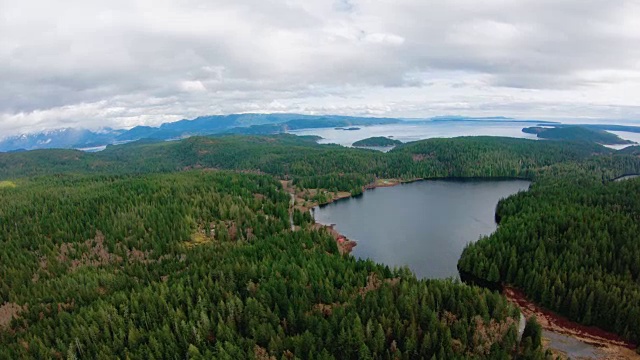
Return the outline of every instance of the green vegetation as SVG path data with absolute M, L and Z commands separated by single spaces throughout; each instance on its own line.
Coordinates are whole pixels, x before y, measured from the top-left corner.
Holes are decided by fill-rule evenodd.
M 14 182 L 10 181 L 0 181 L 0 189 L 5 188 L 15 188 L 17 186 Z
M 497 358 L 507 358 L 518 355 L 516 324 L 519 312 L 498 294 L 448 281 L 418 281 L 407 269 L 391 270 L 384 266 L 339 255 L 335 240 L 323 231 L 311 230 L 289 231 L 288 196 L 277 181 L 268 176 L 222 172 L 191 171 L 174 174 L 130 176 L 54 176 L 30 180 L 11 194 L 1 193 L 0 297 L 3 305 L 22 308 L 7 330 L 0 330 L 0 358 L 180 358 L 259 359 L 280 358 L 332 359 Z M 308 219 L 297 219 L 304 226 Z
M 502 223 L 497 233 L 466 248 L 458 267 L 483 279 L 513 283 L 539 303 L 579 321 L 612 330 L 630 340 L 637 341 L 640 307 L 638 218 L 640 214 L 640 181 L 610 182 L 619 175 L 640 173 L 640 158 L 630 150 L 618 152 L 592 143 L 477 137 L 426 140 L 401 145 L 387 153 L 317 144 L 311 136 L 235 136 L 195 137 L 175 142 L 146 141 L 108 148 L 100 153 L 53 150 L 0 154 L 0 180 L 21 184 L 0 193 L 0 305 L 6 310 L 20 308 L 18 318 L 0 332 L 0 358 L 103 357 L 108 353 L 123 358 L 370 358 L 544 358 L 539 342 L 539 330 L 532 323 L 522 343 L 516 346 L 516 310 L 499 294 L 447 281 L 419 281 L 406 269 L 398 270 L 340 255 L 333 238 L 322 230 L 314 230 L 309 216 L 289 209 L 290 198 L 278 180 L 291 180 L 299 188 L 358 193 L 378 179 L 411 179 L 455 177 L 527 178 L 535 181 L 531 190 L 500 202 L 496 216 Z M 290 215 L 301 230 L 291 232 Z
M 545 307 L 565 315 L 578 322 L 615 332 L 634 342 L 640 341 L 640 241 L 640 180 L 604 183 L 582 179 L 578 181 L 565 181 L 548 184 L 539 181 L 527 192 L 516 195 L 500 202 L 496 215 L 501 220 L 499 229 L 494 234 L 468 246 L 463 253 L 458 265 L 461 270 L 493 282 L 505 282 L 521 288 L 531 299 Z
M 634 144 L 634 142 L 627 140 L 625 140 L 614 134 L 603 130 L 588 128 L 580 126 L 557 126 L 555 127 L 529 127 L 522 130 L 524 133 L 536 134 L 538 138 L 557 140 L 583 141 L 592 142 L 605 145 L 630 144 Z
M 0 179 L 13 179 L 21 177 L 63 173 L 134 174 L 180 171 L 199 168 L 250 171 L 264 173 L 293 180 L 302 187 L 335 189 L 343 191 L 357 190 L 379 178 L 400 178 L 404 179 L 458 177 L 517 177 L 533 179 L 544 174 L 555 176 L 560 172 L 581 173 L 607 180 L 617 176 L 625 169 L 630 173 L 637 172 L 638 160 L 595 144 L 581 143 L 543 142 L 519 139 L 490 137 L 470 137 L 451 139 L 434 139 L 404 144 L 387 153 L 345 148 L 337 145 L 318 145 L 313 137 L 298 137 L 291 135 L 239 136 L 195 137 L 177 142 L 142 142 L 110 147 L 100 153 L 87 153 L 71 150 L 41 150 L 17 153 L 0 153 Z
M 402 142 L 398 140 L 392 139 L 385 137 L 372 137 L 365 139 L 354 142 L 353 145 L 355 147 L 385 147 L 394 146 L 402 144 Z
M 523 357 L 535 358 L 536 354 L 536 350 L 541 346 L 542 336 L 542 328 L 538 322 L 535 316 L 534 316 L 527 319 L 523 333 L 522 338 L 522 344 L 524 351 Z

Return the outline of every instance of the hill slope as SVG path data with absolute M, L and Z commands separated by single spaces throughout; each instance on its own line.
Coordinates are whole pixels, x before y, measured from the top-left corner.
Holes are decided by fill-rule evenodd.
M 599 325 L 635 342 L 639 338 L 634 326 L 640 313 L 637 263 L 638 249 L 632 220 L 637 219 L 636 198 L 619 195 L 640 193 L 637 189 L 611 185 L 610 180 L 625 174 L 640 173 L 640 159 L 632 152 L 619 152 L 588 142 L 538 141 L 512 138 L 472 137 L 427 140 L 404 144 L 388 153 L 318 144 L 311 138 L 288 135 L 262 136 L 234 136 L 195 137 L 175 142 L 145 141 L 110 147 L 98 154 L 67 150 L 42 150 L 0 155 L 0 180 L 11 181 L 11 186 L 0 189 L 5 195 L 0 211 L 5 239 L 24 239 L 15 246 L 8 246 L 0 264 L 7 264 L 3 299 L 17 299 L 14 289 L 22 288 L 39 299 L 48 292 L 30 293 L 32 277 L 38 266 L 35 260 L 13 268 L 14 262 L 54 254 L 61 240 L 80 242 L 97 238 L 96 230 L 113 232 L 129 248 L 144 249 L 140 239 L 158 239 L 149 243 L 165 252 L 188 240 L 190 231 L 206 229 L 208 216 L 223 222 L 241 215 L 258 221 L 242 228 L 254 232 L 265 231 L 274 236 L 289 228 L 288 213 L 283 205 L 264 204 L 256 211 L 243 189 L 256 187 L 240 180 L 208 179 L 221 184 L 220 191 L 171 176 L 160 188 L 146 188 L 146 183 L 154 183 L 154 173 L 171 173 L 203 168 L 202 175 L 222 173 L 222 169 L 271 175 L 257 177 L 278 187 L 276 180 L 291 180 L 296 187 L 358 193 L 379 178 L 403 180 L 450 177 L 514 177 L 534 179 L 531 192 L 502 201 L 497 213 L 502 225 L 493 237 L 470 246 L 461 260 L 460 267 L 490 281 L 504 281 L 522 288 L 527 296 L 577 321 Z M 183 182 L 196 191 L 218 193 L 219 203 L 203 203 L 198 192 L 185 197 L 173 197 L 175 190 L 167 184 Z M 133 174 L 144 178 L 109 190 L 125 196 L 110 202 L 95 186 L 107 186 Z M 148 213 L 166 195 L 185 204 L 169 204 L 165 214 Z M 288 202 L 285 196 L 259 192 L 251 198 Z M 97 180 L 69 179 L 69 173 L 104 174 Z M 593 298 L 590 317 L 582 299 L 590 299 L 589 289 L 602 289 Z M 202 210 L 178 210 L 187 203 L 204 204 Z M 176 225 L 169 230 L 164 227 L 183 217 L 190 226 Z M 554 281 L 555 293 L 540 291 L 548 288 L 545 280 Z M 93 200 L 84 207 L 82 198 L 75 198 L 76 192 Z M 53 211 L 58 206 L 70 206 L 64 213 Z M 117 243 L 110 243 L 109 254 L 118 249 Z M 227 233 L 240 231 L 225 223 Z M 152 196 L 140 204 L 136 196 Z M 242 293 L 247 288 L 236 283 L 235 288 Z M 198 244 L 204 240 L 197 235 L 191 242 Z M 296 222 L 309 221 L 298 213 Z M 300 318 L 295 312 L 286 323 Z M 53 175 L 32 180 L 23 177 Z M 93 184 L 86 191 L 83 180 Z M 269 216 L 269 221 L 262 220 L 261 213 Z M 82 261 L 82 255 L 69 259 Z M 122 248 L 118 256 L 126 258 Z M 292 259 L 299 255 L 287 254 Z
M 592 129 L 580 126 L 562 126 L 549 128 L 543 127 L 534 127 L 524 128 L 522 131 L 526 133 L 536 134 L 538 138 L 555 140 L 586 141 L 606 145 L 630 144 L 634 144 L 634 141 L 625 140 L 616 135 L 603 130 Z
M 387 138 L 389 137 L 372 137 L 357 141 L 352 144 L 355 147 L 386 147 L 398 145 L 402 144 L 402 142 L 398 140 Z
M 488 359 L 512 357 L 522 350 L 516 345 L 518 311 L 498 294 L 448 281 L 418 281 L 411 273 L 340 255 L 332 237 L 322 230 L 313 230 L 307 218 L 298 232 L 289 230 L 289 196 L 275 179 L 267 176 L 221 172 L 191 172 L 176 174 L 133 176 L 57 176 L 24 181 L 11 189 L 0 189 L 0 217 L 12 226 L 0 226 L 0 293 L 2 317 L 0 321 L 0 358 L 149 358 L 234 359 L 307 358 L 311 359 L 462 358 Z M 542 356 L 537 343 L 528 340 L 523 351 L 528 356 Z
M 301 115 L 295 114 L 236 114 L 221 116 L 205 116 L 190 120 L 182 120 L 163 124 L 158 127 L 138 126 L 128 130 L 105 129 L 99 132 L 80 129 L 64 129 L 10 137 L 0 140 L 0 151 L 27 150 L 50 148 L 84 148 L 101 146 L 145 139 L 168 140 L 179 139 L 192 136 L 225 133 L 254 134 L 274 134 L 296 129 L 359 125 L 390 124 L 400 121 L 396 119 L 337 116 L 328 115 L 324 116 Z

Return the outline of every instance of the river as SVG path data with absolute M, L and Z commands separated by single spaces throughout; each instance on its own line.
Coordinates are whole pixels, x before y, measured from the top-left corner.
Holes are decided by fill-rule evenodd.
M 445 278 L 458 276 L 457 262 L 466 244 L 491 233 L 497 228 L 494 219 L 495 207 L 500 199 L 527 189 L 530 183 L 522 180 L 427 180 L 391 187 L 368 190 L 362 196 L 343 200 L 314 209 L 314 215 L 317 222 L 327 225 L 334 224 L 337 231 L 358 243 L 352 253 L 355 257 L 366 258 L 391 266 L 408 266 L 419 278 Z

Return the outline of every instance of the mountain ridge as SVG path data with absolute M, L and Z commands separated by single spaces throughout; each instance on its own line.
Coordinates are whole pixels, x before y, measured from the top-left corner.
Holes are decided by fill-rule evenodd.
M 274 113 L 268 114 L 247 113 L 243 114 L 214 115 L 200 116 L 193 119 L 184 119 L 172 122 L 166 122 L 156 126 L 139 125 L 129 129 L 121 129 L 105 128 L 97 130 L 91 130 L 80 128 L 61 128 L 0 138 L 0 152 L 11 152 L 53 148 L 70 149 L 93 149 L 145 139 L 164 141 L 181 139 L 186 137 L 220 134 L 237 134 L 268 135 L 282 133 L 293 130 L 305 129 L 393 124 L 404 122 L 413 124 L 422 123 L 455 122 L 494 122 L 498 121 L 526 123 L 535 123 L 540 125 L 560 127 L 569 125 L 560 123 L 534 120 L 524 120 L 501 116 L 485 117 L 472 117 L 457 115 L 444 115 L 421 119 L 409 119 L 381 117 L 331 115 L 310 115 L 290 113 Z M 579 125 L 593 130 L 624 131 L 640 133 L 640 126 L 597 124 Z
M 107 128 L 95 131 L 78 128 L 64 128 L 48 130 L 40 132 L 10 136 L 0 140 L 0 152 L 31 150 L 51 148 L 73 148 L 77 149 L 103 146 L 145 139 L 166 140 L 179 139 L 197 135 L 209 135 L 221 133 L 245 133 L 245 129 L 251 128 L 250 133 L 263 134 L 277 133 L 296 128 L 302 128 L 302 124 L 307 128 L 330 127 L 334 126 L 388 124 L 400 122 L 401 120 L 393 118 L 362 117 L 335 115 L 271 114 L 249 114 L 212 115 L 163 123 L 157 127 L 140 125 L 129 129 L 115 129 Z

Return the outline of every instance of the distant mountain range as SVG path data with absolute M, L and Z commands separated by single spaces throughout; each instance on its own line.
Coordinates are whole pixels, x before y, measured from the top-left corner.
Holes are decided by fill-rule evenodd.
M 165 123 L 157 127 L 137 126 L 128 130 L 106 128 L 99 131 L 92 131 L 84 129 L 67 128 L 8 137 L 0 140 L 0 152 L 11 152 L 50 148 L 83 149 L 101 149 L 108 145 L 120 144 L 144 139 L 157 140 L 174 140 L 199 135 L 228 134 L 276 134 L 293 130 L 317 128 L 329 128 L 394 124 L 404 121 L 396 118 L 355 117 L 332 115 L 270 114 L 234 114 L 230 115 L 205 116 L 194 119 Z M 505 117 L 485 117 L 439 116 L 422 120 L 405 120 L 412 123 L 455 122 L 493 122 L 497 121 L 531 123 L 539 123 L 544 126 L 562 126 L 561 124 L 536 120 L 521 120 Z M 640 127 L 603 124 L 605 125 L 584 125 L 593 129 L 602 130 L 640 132 Z
M 220 116 L 205 116 L 190 120 L 183 120 L 163 124 L 158 127 L 138 126 L 128 130 L 107 128 L 100 131 L 68 128 L 10 137 L 0 140 L 0 152 L 19 151 L 49 148 L 71 148 L 80 149 L 95 148 L 112 144 L 119 144 L 143 139 L 166 140 L 180 139 L 196 135 L 206 135 L 228 133 L 251 134 L 274 134 L 296 129 L 332 127 L 340 126 L 393 124 L 402 121 L 398 119 L 357 117 L 325 115 L 321 116 L 292 114 L 235 114 Z

